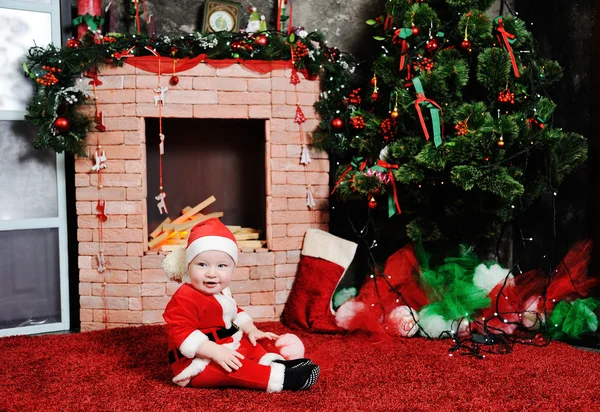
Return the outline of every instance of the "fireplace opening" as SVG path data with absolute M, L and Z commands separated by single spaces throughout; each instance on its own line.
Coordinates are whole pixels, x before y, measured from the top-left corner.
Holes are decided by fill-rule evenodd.
M 193 207 L 211 196 L 216 197 L 216 202 L 204 209 L 201 213 L 223 212 L 222 222 L 228 225 L 236 225 L 260 230 L 264 239 L 266 223 L 265 120 L 229 119 L 196 119 L 162 118 L 162 124 L 165 137 L 163 164 L 163 189 L 167 196 L 165 200 L 171 221 L 180 216 L 182 209 L 188 206 Z M 159 195 L 159 118 L 146 118 L 147 199 L 148 229 L 151 233 L 167 216 L 160 213 L 155 196 Z

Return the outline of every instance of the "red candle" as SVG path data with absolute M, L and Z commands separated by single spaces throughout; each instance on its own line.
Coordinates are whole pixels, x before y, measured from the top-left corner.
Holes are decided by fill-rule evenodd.
M 78 0 L 78 15 L 83 16 L 87 14 L 94 16 L 101 16 L 101 0 Z M 88 27 L 86 23 L 83 23 L 78 26 L 78 38 L 82 38 L 87 31 Z

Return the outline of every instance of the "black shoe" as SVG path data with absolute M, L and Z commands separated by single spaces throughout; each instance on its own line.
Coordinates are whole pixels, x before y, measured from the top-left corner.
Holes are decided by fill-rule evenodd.
M 278 363 L 284 365 L 287 370 L 287 368 L 291 369 L 312 364 L 312 362 L 310 359 L 302 358 L 301 359 L 289 360 L 276 360 L 273 362 Z
M 295 368 L 290 368 L 285 370 L 283 389 L 286 390 L 304 390 L 309 388 L 315 384 L 318 378 L 320 371 L 319 365 L 310 364 L 310 365 L 299 366 Z

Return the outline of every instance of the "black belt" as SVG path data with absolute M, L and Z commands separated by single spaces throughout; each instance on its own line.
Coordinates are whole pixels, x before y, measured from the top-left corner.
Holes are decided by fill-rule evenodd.
M 221 328 L 210 332 L 206 334 L 208 339 L 213 342 L 219 341 L 234 335 L 239 329 L 239 327 L 233 323 L 230 328 Z M 179 349 L 171 350 L 168 352 L 169 362 L 171 364 L 175 363 L 179 359 L 184 358 L 184 356 Z

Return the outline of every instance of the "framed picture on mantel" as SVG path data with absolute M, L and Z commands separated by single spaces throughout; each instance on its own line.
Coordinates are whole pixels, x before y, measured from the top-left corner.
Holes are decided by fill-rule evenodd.
M 239 20 L 241 13 L 241 7 L 239 3 L 220 0 L 207 0 L 204 7 L 204 13 L 202 23 L 202 32 L 207 33 L 223 31 L 236 32 L 239 30 Z

